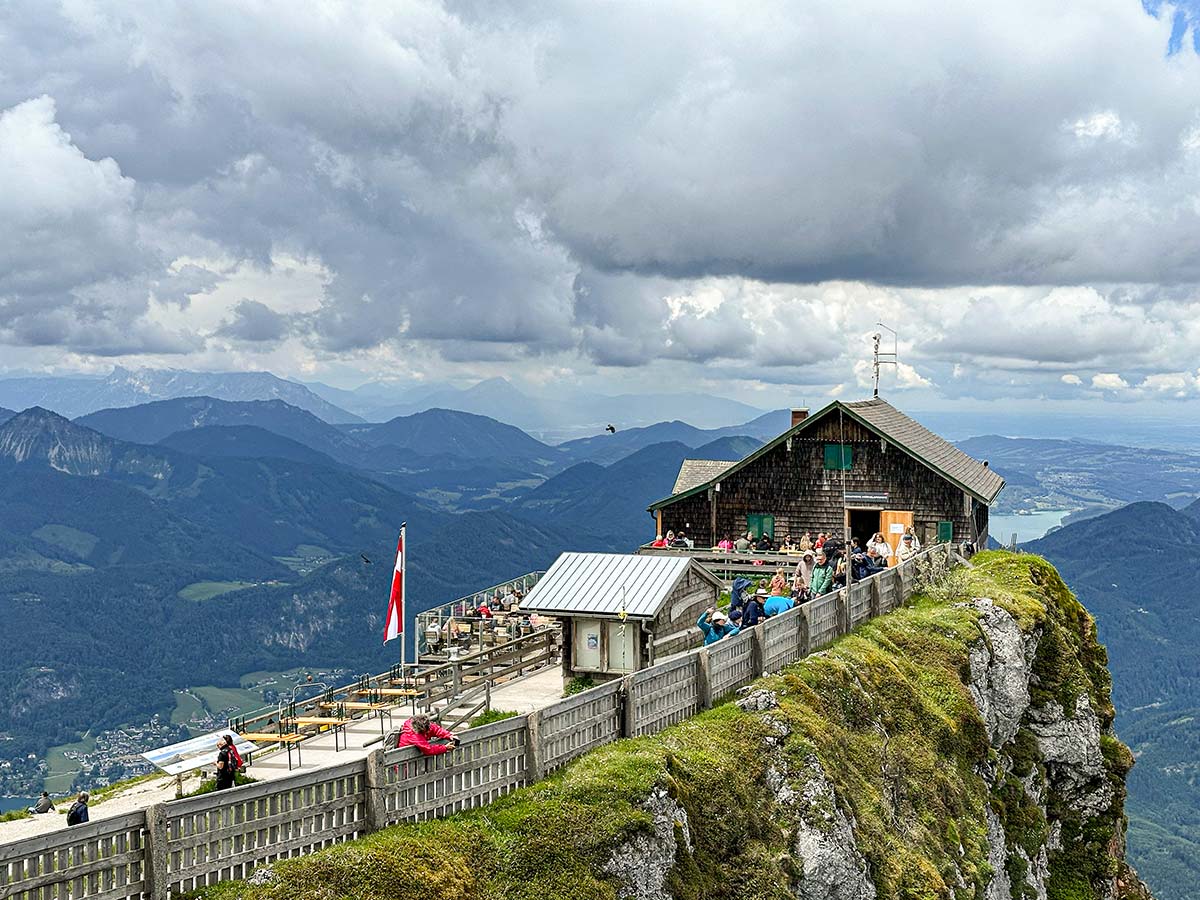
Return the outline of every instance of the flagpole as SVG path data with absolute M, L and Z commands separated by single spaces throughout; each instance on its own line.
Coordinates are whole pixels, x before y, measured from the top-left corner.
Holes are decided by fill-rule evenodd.
M 400 628 L 400 647 L 399 651 L 400 657 L 400 674 L 403 687 L 407 688 L 407 682 L 405 678 L 405 668 L 406 658 L 405 645 L 406 641 L 405 626 L 405 620 L 407 603 L 403 603 L 399 624 Z M 407 557 L 406 522 L 403 522 L 400 530 L 401 538 L 401 543 L 405 557 Z M 404 563 L 404 569 L 407 570 L 407 561 L 405 558 Z

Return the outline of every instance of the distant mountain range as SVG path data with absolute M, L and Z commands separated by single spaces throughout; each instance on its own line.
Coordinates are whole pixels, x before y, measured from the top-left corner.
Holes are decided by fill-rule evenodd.
M 21 409 L 39 405 L 67 417 L 75 417 L 103 409 L 132 406 L 150 401 L 183 397 L 203 396 L 237 401 L 278 399 L 310 412 L 329 423 L 345 423 L 362 421 L 359 417 L 335 406 L 303 385 L 277 377 L 267 372 L 202 373 L 177 370 L 127 369 L 116 367 L 110 375 L 101 378 L 41 376 L 0 379 L 0 405 Z
M 207 373 L 168 369 L 127 369 L 117 366 L 108 376 L 53 376 L 31 375 L 0 378 L 0 406 L 19 410 L 38 405 L 70 418 L 161 400 L 202 396 L 231 401 L 257 401 L 282 400 L 331 424 L 384 422 L 434 409 L 445 409 L 482 415 L 516 426 L 549 443 L 603 434 L 609 424 L 621 431 L 676 419 L 684 421 L 699 429 L 718 429 L 759 417 L 764 410 L 749 403 L 692 391 L 605 395 L 559 386 L 530 395 L 504 378 L 490 378 L 465 388 L 445 383 L 371 382 L 351 391 L 316 382 L 304 384 L 263 372 Z
M 279 400 L 231 401 L 202 396 L 170 399 L 121 408 L 104 409 L 77 418 L 78 423 L 118 439 L 150 445 L 181 431 L 210 426 L 254 426 L 298 442 L 341 462 L 357 465 L 367 445 L 312 413 Z M 269 454 L 256 452 L 245 455 L 258 456 Z
M 682 417 L 698 428 L 716 428 L 752 419 L 762 413 L 762 409 L 746 403 L 694 392 L 605 395 L 574 391 L 560 391 L 548 396 L 532 397 L 504 378 L 490 378 L 465 389 L 446 384 L 400 385 L 372 382 L 350 392 L 315 382 L 307 386 L 324 398 L 371 421 L 381 421 L 434 408 L 449 409 L 489 416 L 538 434 L 551 441 L 587 434 L 600 434 L 608 423 L 622 430 Z
M 1008 481 L 992 512 L 1004 514 L 1023 509 L 1070 509 L 1097 513 L 1139 501 L 1164 501 L 1180 507 L 1200 495 L 1200 455 L 1087 441 L 1014 438 L 990 435 L 957 441 L 956 446 L 977 459 L 985 460 Z
M 696 448 L 677 441 L 652 444 L 606 466 L 589 461 L 572 466 L 516 500 L 512 506 L 513 512 L 546 527 L 562 531 L 568 548 L 575 549 L 569 535 L 582 531 L 599 542 L 595 549 L 617 551 L 654 540 L 654 521 L 646 510 L 647 504 L 670 494 L 683 459 L 739 459 L 761 446 L 761 441 L 747 437 L 727 437 Z
M 336 468 L 340 464 L 332 458 L 302 443 L 253 425 L 210 425 L 175 432 L 159 441 L 158 445 L 198 457 L 273 458 Z
M 372 478 L 448 511 L 497 508 L 519 497 L 559 471 L 584 460 L 608 466 L 650 445 L 672 443 L 696 448 L 730 436 L 748 437 L 760 442 L 781 432 L 790 421 L 787 410 L 764 414 L 742 426 L 705 430 L 675 420 L 551 447 L 513 426 L 488 417 L 453 410 L 433 409 L 375 424 L 362 423 L 334 426 L 305 411 L 279 401 L 227 401 L 204 397 L 187 397 L 99 411 L 77 418 L 78 423 L 122 440 L 146 444 L 158 442 L 200 456 L 278 457 L 321 464 L 328 460 L 369 473 Z M 297 447 L 274 440 L 254 429 L 261 429 L 306 447 L 328 459 L 310 456 Z M 185 435 L 190 430 L 204 431 L 203 435 Z
M 450 454 L 468 459 L 491 459 L 528 462 L 544 467 L 552 467 L 561 462 L 560 451 L 535 439 L 520 429 L 490 417 L 452 410 L 434 408 L 410 415 L 397 417 L 385 423 L 350 426 L 344 429 L 346 433 L 372 447 L 390 446 L 426 455 Z
M 89 729 L 139 720 L 171 708 L 173 691 L 203 681 L 231 685 L 247 671 L 306 665 L 339 665 L 351 658 L 365 669 L 382 668 L 392 656 L 379 648 L 378 631 L 398 523 L 407 520 L 410 530 L 410 614 L 550 562 L 564 549 L 630 550 L 651 536 L 645 503 L 669 491 L 683 457 L 710 454 L 735 458 L 760 444 L 754 438 L 729 438 L 697 449 L 675 441 L 644 447 L 607 467 L 588 461 L 571 466 L 569 455 L 493 418 L 436 409 L 375 425 L 333 425 L 281 401 L 227 401 L 195 396 L 101 411 L 74 421 L 35 406 L 0 423 L 0 619 L 19 624 L 23 638 L 0 653 L 0 733 L 18 736 L 5 750 L 40 753 Z M 205 587 L 203 602 L 191 599 L 195 587 Z M 419 486 L 422 497 L 401 488 Z
M 558 449 L 574 460 L 589 460 L 603 464 L 609 464 L 645 447 L 664 442 L 677 442 L 689 447 L 700 447 L 728 437 L 745 436 L 764 442 L 778 436 L 791 425 L 790 410 L 777 410 L 763 414 L 744 424 L 713 429 L 700 429 L 679 420 L 658 423 L 645 427 L 620 430 L 614 433 L 574 440 L 558 445 Z
M 445 514 L 347 467 L 272 456 L 248 459 L 213 451 L 228 435 L 304 446 L 255 426 L 204 426 L 169 436 L 156 446 L 119 441 L 37 407 L 0 424 L 0 618 L 19 630 L 0 656 L 0 732 L 15 739 L 4 751 L 39 753 L 90 729 L 139 720 L 171 708 L 171 689 L 194 685 L 197 678 L 231 686 L 247 671 L 307 664 L 342 664 L 352 658 L 365 669 L 383 668 L 394 654 L 380 649 L 379 632 L 398 524 L 409 522 L 411 613 L 492 582 L 550 564 L 561 547 L 561 536 L 504 512 Z M 190 584 L 238 585 L 245 589 L 198 603 L 180 596 Z M 198 457 L 168 445 L 181 443 L 204 453 Z
M 1200 881 L 1200 615 L 1200 501 L 1178 511 L 1165 503 L 1137 502 L 1101 516 L 1066 526 L 1022 548 L 1049 558 L 1097 620 L 1099 636 L 1106 646 L 1114 679 L 1113 696 L 1118 710 L 1117 731 L 1138 759 L 1128 781 L 1129 849 L 1132 860 L 1159 900 L 1191 900 Z

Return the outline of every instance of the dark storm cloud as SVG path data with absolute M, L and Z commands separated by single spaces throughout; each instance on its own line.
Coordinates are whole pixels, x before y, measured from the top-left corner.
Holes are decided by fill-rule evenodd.
M 942 364 L 976 351 L 996 366 L 1097 364 L 1115 346 L 1133 363 L 1170 368 L 1153 331 L 1164 316 L 1134 313 L 1119 291 L 1190 308 L 1200 274 L 1194 194 L 1200 186 L 1200 64 L 1191 52 L 1166 56 L 1170 27 L 1130 0 L 1109 0 L 1066 11 L 1032 1 L 974 9 L 945 0 L 915 10 L 890 3 L 768 5 L 376 3 L 326 5 L 129 2 L 108 7 L 13 2 L 0 19 L 1 105 L 0 178 L 32 187 L 0 199 L 0 336 L 11 342 L 152 352 L 190 352 L 203 338 L 181 339 L 169 323 L 233 261 L 269 268 L 277 253 L 317 261 L 328 275 L 319 298 L 301 314 L 276 308 L 267 293 L 237 306 L 216 333 L 263 345 L 297 334 L 316 354 L 351 355 L 389 343 L 451 358 L 514 361 L 547 353 L 579 353 L 604 366 L 640 366 L 656 359 L 741 365 L 803 380 L 814 367 L 841 381 L 851 372 L 844 348 L 889 310 L 882 302 L 864 314 L 862 294 L 809 291 L 805 285 L 830 279 L 951 290 L 972 315 L 933 314 L 897 296 L 915 358 Z M 1116 284 L 1083 303 L 1084 319 L 1040 313 L 1034 304 L 997 301 L 970 285 L 1073 285 Z M 1068 347 L 1052 330 L 1075 321 L 1077 339 Z M 225 268 L 179 265 L 178 259 L 221 259 Z M 115 338 L 87 340 L 73 318 Z
M 234 316 L 217 329 L 217 335 L 250 342 L 274 342 L 283 338 L 288 332 L 288 322 L 286 317 L 276 312 L 261 302 L 249 299 L 243 299 L 234 308 Z

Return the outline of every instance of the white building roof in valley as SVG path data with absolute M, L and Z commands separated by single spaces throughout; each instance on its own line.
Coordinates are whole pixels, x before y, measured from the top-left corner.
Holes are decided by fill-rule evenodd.
M 650 619 L 658 613 L 675 587 L 692 567 L 719 590 L 723 584 L 716 576 L 687 556 L 568 552 L 561 555 L 521 603 L 521 609 L 553 615 L 619 615 L 623 607 L 628 617 Z

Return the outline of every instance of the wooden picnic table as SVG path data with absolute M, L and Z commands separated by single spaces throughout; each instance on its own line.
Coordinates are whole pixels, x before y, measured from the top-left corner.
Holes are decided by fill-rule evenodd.
M 249 732 L 251 733 L 239 734 L 239 738 L 255 743 L 276 743 L 285 746 L 287 751 L 289 772 L 292 770 L 292 746 L 296 745 L 297 765 L 302 765 L 300 744 L 306 736 L 294 733 Z
M 330 708 L 371 712 L 377 712 L 380 723 L 381 735 L 385 734 L 383 724 L 384 713 L 391 721 L 391 710 L 394 704 L 388 702 L 376 703 L 361 701 L 322 701 L 319 706 Z
M 345 745 L 345 727 L 351 720 L 346 718 L 315 716 L 302 716 L 298 717 L 282 719 L 281 723 L 299 728 L 313 726 L 320 728 L 327 727 L 332 731 L 335 739 L 335 752 L 340 752 L 337 737 L 340 730 L 343 735 L 343 741 Z
M 352 692 L 357 695 L 376 695 L 394 697 L 410 697 L 419 695 L 419 691 L 408 688 L 373 688 L 369 689 L 357 689 Z

